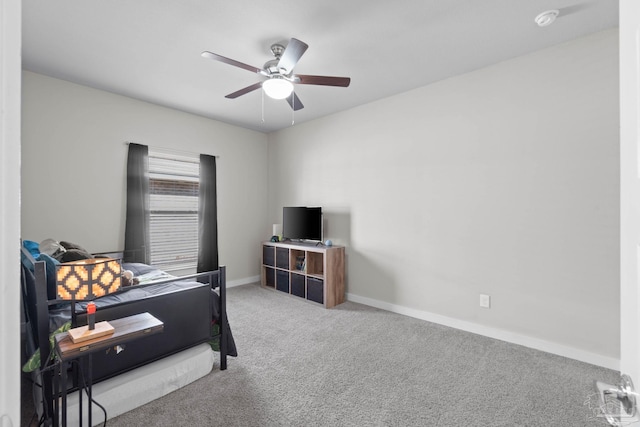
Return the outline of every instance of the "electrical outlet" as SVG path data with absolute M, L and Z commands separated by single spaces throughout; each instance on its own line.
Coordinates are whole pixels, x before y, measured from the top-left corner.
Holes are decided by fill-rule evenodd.
M 480 294 L 480 307 L 485 308 L 490 308 L 491 304 L 491 299 L 490 295 L 482 294 Z

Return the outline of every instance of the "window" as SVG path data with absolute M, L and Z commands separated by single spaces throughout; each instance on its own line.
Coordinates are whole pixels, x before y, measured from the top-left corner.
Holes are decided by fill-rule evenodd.
M 172 153 L 149 148 L 149 199 L 150 215 L 149 220 L 150 242 L 150 263 L 159 268 L 166 271 L 182 269 L 195 269 L 197 264 L 198 252 L 199 164 L 199 157 Z

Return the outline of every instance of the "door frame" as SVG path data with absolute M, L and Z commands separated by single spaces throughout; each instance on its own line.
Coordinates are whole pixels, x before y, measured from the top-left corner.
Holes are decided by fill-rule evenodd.
M 640 2 L 636 0 L 620 0 L 619 5 L 620 99 L 620 373 L 629 375 L 636 384 L 636 389 L 640 384 L 640 151 L 637 146 L 640 141 Z
M 22 3 L 17 0 L 0 0 L 0 199 L 0 343 L 0 377 L 3 383 L 0 387 L 0 426 L 20 426 L 20 393 L 15 392 L 20 389 L 20 340 L 20 289 L 19 254 L 16 249 L 20 244 L 20 170 L 21 144 L 20 140 L 21 120 L 21 53 Z

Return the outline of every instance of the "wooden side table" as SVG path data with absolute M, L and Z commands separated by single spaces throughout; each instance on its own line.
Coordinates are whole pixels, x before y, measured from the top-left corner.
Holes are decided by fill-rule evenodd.
M 108 321 L 114 328 L 114 334 L 79 343 L 73 343 L 67 332 L 55 335 L 55 350 L 60 362 L 62 394 L 61 408 L 62 412 L 62 425 L 67 426 L 67 371 L 68 365 L 72 360 L 88 355 L 87 388 L 89 407 L 88 416 L 89 426 L 92 425 L 91 399 L 92 379 L 91 355 L 96 352 L 150 335 L 162 332 L 164 327 L 164 323 L 147 312 L 135 315 Z M 79 425 L 82 426 L 82 385 L 79 389 Z M 53 420 L 57 424 L 58 416 Z M 55 390 L 57 396 L 59 390 Z

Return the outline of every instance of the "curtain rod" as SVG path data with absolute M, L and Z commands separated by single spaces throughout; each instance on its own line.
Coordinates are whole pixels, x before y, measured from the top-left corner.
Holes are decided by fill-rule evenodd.
M 197 156 L 200 154 L 205 154 L 207 153 L 197 153 L 183 150 L 179 150 L 171 148 L 167 148 L 154 146 L 155 147 L 148 146 L 149 148 L 154 149 L 162 150 L 175 153 L 176 154 L 180 154 L 192 156 Z M 130 143 L 134 143 L 136 142 L 129 141 L 125 141 L 124 144 L 128 146 Z M 211 155 L 216 158 L 220 158 L 220 156 L 218 155 Z M 142 145 L 144 144 L 140 144 L 138 145 Z

